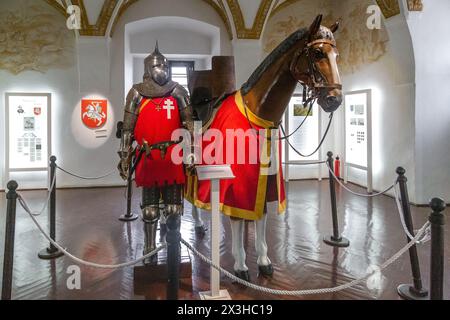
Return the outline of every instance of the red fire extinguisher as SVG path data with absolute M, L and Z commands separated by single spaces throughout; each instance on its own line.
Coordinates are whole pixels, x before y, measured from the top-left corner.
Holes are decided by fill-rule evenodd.
M 337 178 L 340 178 L 340 172 L 341 162 L 339 156 L 337 156 L 335 160 L 334 171 L 335 174 Z

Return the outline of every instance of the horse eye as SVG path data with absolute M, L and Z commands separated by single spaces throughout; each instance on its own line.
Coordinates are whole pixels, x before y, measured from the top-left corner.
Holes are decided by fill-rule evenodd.
M 325 58 L 325 55 L 321 50 L 317 49 L 314 52 L 314 54 L 316 58 L 317 59 L 321 59 Z

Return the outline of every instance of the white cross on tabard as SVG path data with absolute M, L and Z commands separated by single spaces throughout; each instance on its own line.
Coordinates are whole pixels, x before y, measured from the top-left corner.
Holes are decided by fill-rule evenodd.
M 176 109 L 175 108 L 175 107 L 172 101 L 168 99 L 169 100 L 166 100 L 164 104 L 163 109 L 167 111 L 167 119 L 171 119 L 171 111 Z

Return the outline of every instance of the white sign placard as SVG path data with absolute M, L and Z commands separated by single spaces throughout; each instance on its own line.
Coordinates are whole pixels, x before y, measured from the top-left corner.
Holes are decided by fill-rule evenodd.
M 345 181 L 347 181 L 348 172 L 347 167 L 351 167 L 367 171 L 367 187 L 369 192 L 372 192 L 372 112 L 371 108 L 372 94 L 372 90 L 366 90 L 356 91 L 345 94 L 345 169 L 346 167 Z
M 368 118 L 367 93 L 356 93 L 354 94 L 349 94 L 345 96 L 345 109 L 346 145 L 346 162 L 367 168 L 368 132 Z
M 50 155 L 49 139 L 50 125 L 50 116 L 51 94 L 46 94 L 6 93 L 7 119 L 7 171 L 46 170 L 48 166 L 48 159 Z
M 319 122 L 320 118 L 319 113 L 319 108 L 317 104 L 314 105 L 310 113 L 308 115 L 309 107 L 310 106 L 304 107 L 302 96 L 292 96 L 288 109 L 289 115 L 289 133 L 285 134 L 290 134 L 295 130 L 303 123 L 299 130 L 288 139 L 296 150 L 305 155 L 311 154 L 316 149 L 319 144 Z M 299 155 L 291 148 L 289 150 L 289 161 L 312 161 L 319 160 L 319 152 L 317 152 L 313 155 L 306 158 Z

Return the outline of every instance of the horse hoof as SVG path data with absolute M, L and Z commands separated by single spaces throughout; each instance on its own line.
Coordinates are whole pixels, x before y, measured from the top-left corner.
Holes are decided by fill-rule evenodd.
M 261 275 L 270 277 L 271 276 L 273 275 L 274 271 L 272 264 L 265 266 L 258 266 L 259 271 Z
M 207 229 L 206 227 L 202 225 L 203 226 L 199 226 L 195 227 L 195 231 L 196 235 L 200 236 L 204 236 L 206 233 Z
M 250 277 L 248 269 L 247 271 L 235 271 L 235 276 L 236 276 L 241 279 L 248 282 L 250 281 Z

